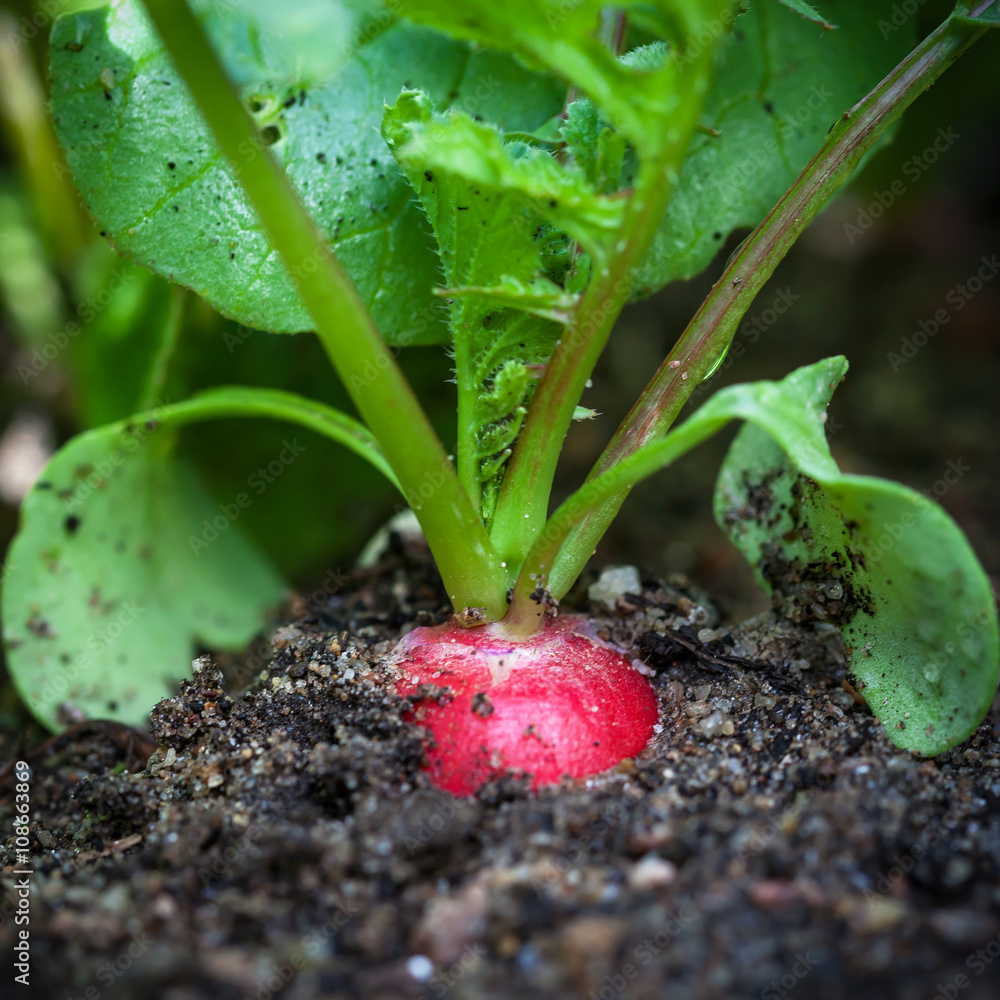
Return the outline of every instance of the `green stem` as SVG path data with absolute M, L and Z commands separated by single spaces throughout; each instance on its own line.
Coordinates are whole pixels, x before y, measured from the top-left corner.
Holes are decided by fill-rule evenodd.
M 832 196 L 851 177 L 861 159 L 894 121 L 991 26 L 969 20 L 997 6 L 996 0 L 976 4 L 967 17 L 953 15 L 918 45 L 879 85 L 835 123 L 823 145 L 775 207 L 740 247 L 707 297 L 594 466 L 587 480 L 596 478 L 666 432 L 696 386 L 707 377 L 730 343 L 748 307 L 796 239 Z M 559 599 L 573 585 L 628 493 L 624 491 L 612 496 L 589 513 L 569 535 L 549 575 L 548 584 L 552 596 Z
M 590 480 L 568 498 L 551 516 L 528 553 L 516 584 L 510 611 L 504 620 L 505 632 L 514 639 L 535 631 L 544 613 L 544 606 L 530 597 L 538 584 L 546 580 L 559 552 L 574 528 L 586 518 L 589 512 L 613 497 L 625 494 L 639 481 L 659 471 L 714 434 L 738 415 L 736 411 L 723 411 L 713 414 L 701 411 L 664 438 L 649 443 L 606 471 Z
M 641 164 L 627 213 L 609 260 L 594 263 L 596 271 L 567 328 L 555 348 L 533 398 L 504 479 L 491 536 L 499 556 L 511 566 L 519 566 L 545 521 L 556 465 L 575 408 L 615 322 L 632 289 L 635 275 L 650 247 L 678 179 L 680 165 L 687 150 L 709 84 L 714 51 L 709 45 L 678 73 L 678 100 L 658 154 L 646 158 Z
M 171 288 L 170 300 L 157 332 L 158 344 L 139 403 L 141 409 L 149 408 L 155 405 L 165 388 L 171 361 L 175 354 L 183 326 L 184 315 L 190 292 L 182 286 L 176 285 Z
M 399 483 L 372 434 L 360 421 L 326 404 L 289 392 L 258 387 L 222 386 L 205 390 L 180 403 L 168 404 L 151 411 L 154 417 L 162 422 L 180 426 L 190 422 L 223 417 L 259 417 L 295 423 L 339 443 L 366 460 L 398 488 Z M 139 423 L 145 414 L 134 419 Z
M 313 320 L 319 338 L 362 417 L 372 431 L 421 525 L 455 608 L 483 607 L 488 618 L 499 618 L 506 612 L 506 584 L 499 562 L 480 519 L 409 385 L 327 242 L 299 202 L 285 174 L 265 146 L 199 24 L 184 0 L 143 0 L 155 26 L 256 213 L 269 240 L 279 254 Z
M 476 459 L 477 445 L 475 411 L 481 388 L 474 374 L 477 368 L 472 359 L 471 338 L 467 335 L 458 335 L 458 327 L 453 324 L 454 368 L 457 391 L 457 425 L 456 462 L 459 478 L 474 505 L 478 507 L 481 490 Z M 456 318 L 463 322 L 466 310 L 451 305 L 452 323 Z

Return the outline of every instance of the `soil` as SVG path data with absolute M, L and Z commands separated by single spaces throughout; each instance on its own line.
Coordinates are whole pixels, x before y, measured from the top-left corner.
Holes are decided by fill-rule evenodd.
M 244 694 L 226 693 L 221 669 L 204 656 L 177 697 L 161 702 L 151 714 L 151 736 L 100 722 L 77 727 L 33 750 L 2 746 L 3 760 L 31 763 L 31 986 L 15 995 L 96 1000 L 100 997 L 186 1000 L 362 998 L 653 998 L 822 997 L 988 1000 L 1000 987 L 1000 698 L 973 738 L 940 758 L 924 762 L 894 748 L 847 683 L 839 636 L 829 625 L 787 622 L 770 612 L 732 628 L 681 579 L 644 581 L 643 594 L 619 596 L 615 607 L 577 602 L 600 623 L 603 635 L 635 653 L 653 673 L 662 722 L 648 750 L 610 773 L 531 794 L 523 777 L 508 776 L 464 800 L 432 788 L 423 770 L 422 731 L 407 722 L 382 660 L 405 630 L 447 617 L 439 582 L 426 560 L 396 545 L 380 566 L 273 636 L 273 660 Z M 13 837 L 0 852 L 5 889 L 0 952 L 9 957 L 16 936 Z M 8 766 L 0 796 L 2 830 L 13 829 L 15 776 Z

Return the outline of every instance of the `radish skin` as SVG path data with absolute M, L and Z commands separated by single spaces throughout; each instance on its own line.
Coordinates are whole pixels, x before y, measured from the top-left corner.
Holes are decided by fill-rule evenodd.
M 433 784 L 457 795 L 471 795 L 486 782 L 508 772 L 531 774 L 533 789 L 559 782 L 563 777 L 582 778 L 611 768 L 645 749 L 657 720 L 656 699 L 651 685 L 624 653 L 595 637 L 587 620 L 574 615 L 547 620 L 542 630 L 524 642 L 498 638 L 490 626 L 464 628 L 455 623 L 415 629 L 402 639 L 391 659 L 398 671 L 396 692 L 415 701 L 409 718 L 429 730 L 428 764 Z

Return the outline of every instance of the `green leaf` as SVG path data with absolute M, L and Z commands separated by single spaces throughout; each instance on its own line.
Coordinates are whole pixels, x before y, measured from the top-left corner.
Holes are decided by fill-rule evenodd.
M 936 503 L 909 488 L 879 478 L 841 474 L 829 456 L 823 432 L 826 405 L 847 364 L 835 359 L 791 374 L 781 385 L 781 397 L 768 402 L 767 417 L 741 429 L 720 472 L 715 501 L 716 518 L 749 562 L 779 611 L 793 620 L 825 620 L 841 627 L 855 684 L 895 744 L 926 756 L 938 754 L 970 736 L 989 708 L 997 685 L 998 645 L 996 610 L 989 582 L 961 530 Z
M 995 604 L 987 578 L 960 529 L 938 505 L 910 489 L 879 478 L 842 474 L 831 456 L 824 431 L 827 402 L 848 368 L 844 358 L 835 357 L 795 371 L 780 382 L 762 382 L 726 387 L 673 431 L 635 452 L 573 494 L 553 513 L 523 566 L 514 593 L 519 607 L 542 580 L 558 599 L 573 582 L 560 572 L 559 558 L 574 555 L 562 550 L 576 525 L 608 499 L 668 465 L 736 418 L 746 421 L 723 466 L 716 491 L 715 517 L 750 563 L 763 585 L 777 594 L 776 605 L 791 617 L 819 616 L 840 626 L 859 688 L 895 744 L 925 755 L 938 754 L 969 736 L 989 708 L 997 685 L 1000 645 Z
M 113 718 L 141 725 L 153 703 L 170 693 L 186 673 L 199 644 L 216 649 L 241 649 L 264 624 L 266 610 L 280 599 L 283 581 L 200 486 L 188 468 L 165 452 L 160 434 L 148 441 L 145 426 L 117 424 L 78 436 L 56 455 L 23 505 L 21 530 L 10 550 L 3 592 L 4 635 L 10 674 L 28 709 L 53 730 L 81 717 Z M 191 539 L 213 539 L 195 553 Z M 214 536 L 216 518 L 225 528 Z
M 173 454 L 174 429 L 192 422 L 221 417 L 267 416 L 292 421 L 336 439 L 388 472 L 366 429 L 344 414 L 289 393 L 228 387 L 207 392 L 191 400 L 154 410 L 77 436 L 55 455 L 22 506 L 22 526 L 9 552 L 2 596 L 4 639 L 11 676 L 29 708 L 45 724 L 55 729 L 81 714 L 141 723 L 154 702 L 168 693 L 185 673 L 198 645 L 219 649 L 241 649 L 264 624 L 267 610 L 279 600 L 284 584 L 272 565 L 243 536 L 238 519 L 277 478 L 272 469 L 247 480 L 247 490 L 216 504 L 187 466 Z M 283 469 L 297 460 L 303 448 L 291 435 L 274 459 Z
M 674 85 L 677 69 L 676 62 L 662 58 L 666 50 L 660 46 L 661 58 L 634 65 L 616 58 L 599 36 L 605 4 L 597 0 L 521 0 L 500 4 L 482 0 L 467 0 L 459 5 L 447 0 L 412 0 L 403 11 L 408 19 L 447 31 L 451 35 L 517 54 L 529 66 L 561 76 L 588 95 L 639 149 L 656 148 L 658 132 L 670 126 L 670 118 L 678 103 Z M 619 5 L 643 26 L 681 50 L 711 18 L 718 15 L 721 3 L 691 1 L 683 2 L 629 0 Z
M 54 122 L 84 201 L 116 248 L 163 275 L 194 289 L 226 315 L 255 328 L 287 333 L 310 328 L 310 321 L 278 259 L 138 3 L 118 0 L 113 5 L 57 19 L 50 46 Z M 511 129 L 533 130 L 557 113 L 564 97 L 561 86 L 519 67 L 504 54 L 475 51 L 432 31 L 396 23 L 357 49 L 337 79 L 315 84 L 303 77 L 284 83 L 271 56 L 261 57 L 249 33 L 239 34 L 225 18 L 209 17 L 218 47 L 262 130 L 262 140 L 283 166 L 387 338 L 396 343 L 430 343 L 446 341 L 442 303 L 431 294 L 438 269 L 432 243 L 410 191 L 377 134 L 384 100 L 393 99 L 405 83 L 423 87 L 440 107 L 451 103 Z M 360 38 L 372 37 L 371 26 L 364 26 Z M 261 155 L 259 148 L 249 147 L 246 156 Z
M 620 223 L 623 200 L 600 197 L 579 173 L 565 169 L 549 153 L 518 141 L 506 142 L 499 130 L 459 112 L 433 113 L 428 96 L 407 90 L 386 111 L 382 129 L 386 141 L 418 196 L 433 230 L 441 259 L 445 286 L 440 292 L 449 299 L 459 404 L 458 427 L 458 469 L 468 492 L 476 499 L 485 522 L 490 523 L 505 466 L 536 381 L 530 368 L 544 364 L 578 297 L 562 285 L 574 260 L 568 233 L 597 255 L 608 253 L 610 237 Z
M 524 281 L 509 274 L 503 274 L 493 286 L 481 286 L 468 285 L 447 287 L 439 290 L 439 294 L 446 298 L 469 297 L 488 307 L 513 308 L 562 324 L 568 324 L 571 310 L 575 308 L 579 298 L 577 294 L 568 291 L 544 276 L 538 276 Z
M 624 217 L 625 199 L 600 196 L 581 173 L 562 167 L 550 153 L 518 142 L 506 142 L 497 127 L 478 122 L 461 112 L 434 115 L 426 95 L 405 91 L 388 112 L 382 131 L 387 143 L 423 200 L 438 197 L 428 187 L 427 173 L 445 175 L 461 190 L 448 193 L 483 199 L 506 198 L 488 210 L 494 220 L 522 214 L 517 207 L 529 208 L 578 241 L 595 257 L 610 253 L 611 241 Z M 440 234 L 438 240 L 446 270 L 457 246 L 470 242 L 486 245 L 491 240 L 469 240 L 468 226 L 452 222 L 446 237 Z M 530 219 L 516 219 L 510 229 L 518 235 L 518 256 L 538 257 L 530 242 L 535 226 Z M 507 273 L 517 274 L 518 262 L 513 260 Z M 449 212 L 467 211 L 469 207 L 456 204 Z M 501 262 L 504 255 L 499 249 L 490 254 Z
M 601 117 L 593 103 L 587 99 L 577 99 L 570 104 L 560 131 L 571 159 L 585 174 L 588 180 L 599 190 L 606 193 L 618 189 L 626 152 L 626 141 Z
M 392 16 L 383 10 L 378 21 L 372 16 L 378 6 L 375 0 L 283 0 L 281 4 L 268 0 L 192 0 L 191 6 L 200 15 L 211 36 L 231 55 L 230 67 L 235 83 L 255 85 L 262 80 L 270 80 L 275 86 L 309 86 L 326 81 L 335 75 L 352 55 L 356 38 L 367 24 L 371 30 L 390 22 Z
M 808 21 L 818 24 L 826 30 L 832 30 L 838 27 L 828 21 L 813 7 L 802 0 L 779 0 L 780 3 L 796 13 Z
M 872 88 L 913 46 L 912 22 L 884 39 L 868 4 L 853 0 L 837 5 L 838 31 L 823 31 L 790 10 L 773 3 L 757 3 L 736 18 L 732 33 L 719 45 L 714 81 L 706 101 L 701 123 L 720 134 L 697 135 L 690 146 L 675 193 L 648 256 L 636 280 L 636 295 L 649 294 L 674 280 L 690 278 L 708 266 L 731 230 L 759 224 L 815 153 L 833 122 Z

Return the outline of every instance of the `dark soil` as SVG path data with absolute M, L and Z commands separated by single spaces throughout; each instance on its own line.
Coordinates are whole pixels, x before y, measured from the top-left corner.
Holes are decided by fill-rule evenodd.
M 619 598 L 615 612 L 590 606 L 610 638 L 635 651 L 654 672 L 663 723 L 650 749 L 615 772 L 534 795 L 514 776 L 486 787 L 475 799 L 459 800 L 431 788 L 421 768 L 421 732 L 401 719 L 406 706 L 392 693 L 380 661 L 406 628 L 444 618 L 442 596 L 428 566 L 398 551 L 375 573 L 358 577 L 356 590 L 274 635 L 274 660 L 245 697 L 227 695 L 218 669 L 205 657 L 178 697 L 158 704 L 150 720 L 156 751 L 140 734 L 91 723 L 30 752 L 8 745 L 3 759 L 32 762 L 31 988 L 12 986 L 9 964 L 3 971 L 3 996 L 225 1000 L 284 998 L 654 998 L 821 997 L 994 1000 L 1000 988 L 1000 701 L 972 739 L 935 761 L 921 761 L 894 748 L 846 683 L 838 634 L 828 626 L 791 624 L 767 615 L 735 628 L 719 628 L 711 606 L 679 582 L 647 581 L 644 594 Z M 0 954 L 11 956 L 15 896 L 8 894 L 0 928 Z M 13 777 L 6 771 L 0 815 L 5 832 L 13 829 Z M 16 856 L 10 840 L 2 853 L 4 886 L 13 888 Z

